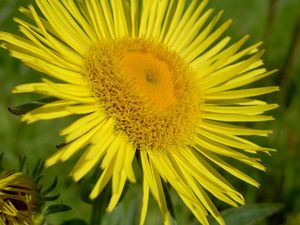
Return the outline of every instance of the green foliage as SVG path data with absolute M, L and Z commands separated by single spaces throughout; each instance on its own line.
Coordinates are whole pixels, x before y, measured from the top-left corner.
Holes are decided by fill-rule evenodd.
M 71 210 L 71 207 L 68 206 L 63 204 L 59 204 L 55 205 L 52 205 L 46 208 L 45 213 L 44 211 L 45 215 L 49 215 L 51 214 L 63 212 Z
M 4 155 L 4 153 L 1 153 L 0 156 L 0 174 L 2 172 L 4 168 L 3 169 L 2 163 Z
M 8 109 L 12 114 L 17 115 L 22 115 L 44 105 L 44 104 L 52 102 L 56 100 L 56 98 L 50 97 L 41 99 L 28 103 L 12 107 L 9 107 Z
M 226 225 L 239 225 L 237 224 L 246 225 L 254 225 L 270 216 L 271 215 L 277 212 L 282 208 L 282 204 L 269 203 L 265 203 L 263 204 L 251 204 L 238 208 L 234 208 L 225 210 L 221 212 L 222 215 L 226 223 Z M 212 219 L 210 222 L 210 225 L 218 225 L 218 223 Z
M 73 220 L 69 220 L 62 223 L 61 225 L 88 225 L 84 220 L 78 219 L 71 219 Z
M 54 201 L 58 199 L 60 195 L 58 194 L 51 196 L 48 195 L 55 190 L 57 186 L 58 182 L 56 176 L 52 183 L 48 188 L 44 189 L 43 186 L 43 180 L 44 160 L 38 159 L 36 163 L 32 165 L 27 164 L 27 157 L 19 156 L 19 161 L 18 170 L 10 166 L 9 168 L 3 167 L 2 162 L 5 155 L 4 153 L 0 153 L 0 174 L 4 170 L 21 172 L 27 175 L 34 183 L 36 187 L 36 193 L 38 196 L 38 204 L 40 209 L 39 213 L 40 213 L 39 217 L 41 221 L 36 224 L 39 224 L 44 221 L 45 216 L 61 212 L 65 212 L 71 210 L 70 206 L 63 204 L 53 204 L 47 203 Z

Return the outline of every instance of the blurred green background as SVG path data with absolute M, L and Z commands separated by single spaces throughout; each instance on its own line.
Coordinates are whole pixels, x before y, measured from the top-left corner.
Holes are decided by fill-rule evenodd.
M 209 4 L 218 11 L 224 9 L 223 21 L 231 17 L 234 22 L 226 34 L 232 36 L 234 41 L 246 34 L 251 34 L 249 44 L 264 40 L 263 46 L 267 51 L 264 56 L 266 67 L 270 70 L 276 68 L 280 71 L 259 83 L 263 85 L 280 85 L 281 91 L 267 96 L 270 102 L 280 103 L 280 108 L 271 112 L 277 120 L 267 123 L 255 125 L 261 128 L 270 128 L 274 130 L 274 134 L 269 138 L 254 140 L 264 146 L 276 148 L 277 152 L 272 154 L 272 157 L 262 156 L 264 163 L 267 167 L 267 172 L 263 173 L 251 168 L 244 168 L 246 172 L 260 182 L 261 188 L 257 189 L 229 176 L 225 175 L 245 197 L 247 203 L 255 203 L 274 202 L 283 203 L 284 207 L 274 215 L 258 224 L 263 225 L 300 225 L 300 102 L 300 0 L 211 0 Z M 24 103 L 33 99 L 31 95 L 12 95 L 11 90 L 15 85 L 39 80 L 39 74 L 13 58 L 4 50 L 0 48 L 0 152 L 5 152 L 5 166 L 9 168 L 16 168 L 18 164 L 18 155 L 26 155 L 30 164 L 34 164 L 38 158 L 46 158 L 54 151 L 55 145 L 61 143 L 62 139 L 57 135 L 60 129 L 70 122 L 72 118 L 38 122 L 30 125 L 26 125 L 20 122 L 19 118 L 9 113 L 7 107 Z M 67 162 L 46 170 L 44 181 L 46 185 L 50 184 L 55 175 L 59 175 L 59 185 L 56 192 L 61 194 L 60 201 L 73 207 L 72 211 L 55 215 L 49 217 L 49 224 L 61 224 L 64 220 L 76 217 L 88 220 L 90 212 L 90 206 L 80 200 L 80 185 L 74 183 L 68 178 L 67 173 L 75 162 L 71 160 Z M 120 221 L 130 221 L 129 216 L 134 221 L 138 213 L 140 197 L 140 186 L 130 186 L 124 200 L 111 215 L 107 215 L 102 224 L 120 224 Z M 12 21 L 12 17 L 22 17 L 17 9 L 20 4 L 25 5 L 31 1 L 0 0 L 0 30 L 17 33 L 17 25 Z M 190 213 L 177 198 L 173 192 L 171 192 L 178 220 L 177 225 L 198 224 Z M 155 203 L 151 200 L 146 224 L 158 225 L 163 223 Z M 214 200 L 220 209 L 225 209 L 228 207 Z M 128 222 L 123 224 L 133 225 Z

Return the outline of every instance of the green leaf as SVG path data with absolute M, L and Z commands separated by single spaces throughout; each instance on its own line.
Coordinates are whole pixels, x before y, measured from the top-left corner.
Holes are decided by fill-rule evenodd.
M 56 213 L 68 211 L 72 209 L 71 207 L 63 204 L 60 204 L 56 205 L 52 205 L 48 207 L 47 206 L 46 212 L 45 214 L 47 215 Z
M 8 109 L 12 114 L 17 115 L 23 115 L 31 111 L 44 105 L 45 104 L 52 102 L 57 100 L 57 98 L 51 97 L 47 97 L 49 98 L 45 98 L 41 99 L 28 103 L 13 107 L 9 107 Z
M 226 223 L 226 225 L 254 225 L 279 211 L 283 206 L 282 204 L 278 203 L 263 203 L 259 204 L 249 204 L 245 206 L 238 208 L 234 208 L 225 210 L 220 213 L 223 217 Z M 210 221 L 210 225 L 219 225 L 216 221 L 209 217 Z
M 62 223 L 61 225 L 88 225 L 87 222 L 81 219 L 71 219 L 73 220 L 69 220 Z
M 53 196 L 47 196 L 43 198 L 45 202 L 46 201 L 53 201 L 57 200 L 60 196 L 60 194 L 57 194 Z
M 36 185 L 39 185 L 41 187 L 43 186 L 38 184 L 40 183 L 39 182 L 45 177 L 42 175 L 40 175 L 36 177 L 35 180 Z M 40 190 L 42 190 L 41 188 Z
M 35 177 L 41 174 L 42 171 L 44 167 L 44 161 L 42 159 L 38 159 L 38 160 L 32 172 L 32 176 Z
M 4 153 L 1 153 L 0 156 L 0 172 L 2 172 L 4 168 L 3 168 L 2 164 L 4 155 Z
M 19 155 L 19 171 L 23 171 L 26 161 L 26 156 L 23 156 Z
M 44 196 L 48 194 L 54 190 L 56 188 L 57 184 L 57 178 L 55 175 L 55 178 L 53 182 L 47 189 L 43 191 L 43 194 Z

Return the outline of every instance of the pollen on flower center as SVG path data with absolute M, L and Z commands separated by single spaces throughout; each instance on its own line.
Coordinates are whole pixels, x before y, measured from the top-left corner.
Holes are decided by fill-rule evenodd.
M 143 98 L 151 104 L 159 108 L 167 108 L 174 104 L 176 100 L 174 82 L 173 78 L 174 74 L 168 64 L 149 53 L 134 52 L 132 53 L 128 53 L 124 55 L 121 61 L 121 69 L 125 74 L 132 82 L 132 87 L 136 89 L 136 94 Z
M 162 45 L 140 39 L 127 39 L 116 41 L 107 41 L 99 43 L 91 48 L 87 57 L 86 64 L 86 71 L 85 76 L 89 83 L 95 96 L 99 99 L 99 103 L 116 122 L 116 129 L 125 132 L 128 137 L 137 148 L 144 149 L 157 149 L 162 150 L 180 145 L 189 144 L 188 138 L 194 130 L 194 125 L 200 120 L 201 110 L 201 97 L 197 80 L 194 73 L 179 56 Z

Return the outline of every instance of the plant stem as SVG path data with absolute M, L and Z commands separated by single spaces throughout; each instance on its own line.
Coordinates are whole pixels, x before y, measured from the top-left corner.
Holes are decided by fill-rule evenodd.
M 298 20 L 293 35 L 288 55 L 284 64 L 283 70 L 281 75 L 280 84 L 281 87 L 284 87 L 287 82 L 289 76 L 296 62 L 296 59 L 297 51 L 300 46 L 300 17 L 299 15 Z
M 272 36 L 273 27 L 276 15 L 278 0 L 270 0 L 268 14 L 267 18 L 265 31 L 264 36 L 264 42 L 268 45 L 270 41 L 270 37 Z
M 101 225 L 101 221 L 103 217 L 105 210 L 105 204 L 103 204 L 103 199 L 99 197 L 97 197 L 92 203 L 92 210 L 90 222 L 90 225 Z

